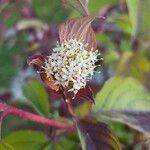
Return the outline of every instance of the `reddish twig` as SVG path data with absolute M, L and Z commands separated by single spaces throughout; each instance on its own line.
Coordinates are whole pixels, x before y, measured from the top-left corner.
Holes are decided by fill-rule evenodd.
M 0 102 L 0 111 L 1 113 L 0 122 L 2 122 L 3 118 L 9 114 L 11 114 L 15 116 L 19 117 L 32 121 L 48 126 L 53 126 L 51 127 L 66 129 L 70 131 L 74 130 L 74 126 L 71 126 L 63 122 L 57 121 L 52 120 L 41 116 L 30 113 L 14 107 L 12 106 L 10 106 L 5 103 Z

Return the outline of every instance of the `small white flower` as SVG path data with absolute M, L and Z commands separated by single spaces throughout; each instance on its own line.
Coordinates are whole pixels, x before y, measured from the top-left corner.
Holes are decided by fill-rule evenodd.
M 98 57 L 96 56 L 100 55 L 97 50 L 95 51 L 88 51 L 87 44 L 83 44 L 82 42 L 78 41 L 75 39 L 70 39 L 72 40 L 65 41 L 60 44 L 58 42 L 56 48 L 53 49 L 53 53 L 49 56 L 46 57 L 49 57 L 45 60 L 45 64 L 43 67 L 47 76 L 47 78 L 50 78 L 52 74 L 56 80 L 55 84 L 59 86 L 68 87 L 69 89 L 69 91 L 73 91 L 75 95 L 80 89 L 85 87 L 86 83 L 91 77 L 93 74 L 94 70 L 96 66 L 95 63 L 98 59 Z

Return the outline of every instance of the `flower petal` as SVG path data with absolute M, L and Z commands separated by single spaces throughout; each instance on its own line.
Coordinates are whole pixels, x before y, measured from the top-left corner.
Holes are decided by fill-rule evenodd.
M 89 44 L 88 45 L 89 50 L 96 50 L 97 46 L 96 41 L 96 37 L 94 32 L 91 26 L 91 22 L 96 18 L 94 17 L 87 16 L 89 17 L 85 17 L 72 19 L 61 25 L 59 29 L 59 34 L 60 42 L 67 41 L 65 40 L 75 39 L 81 41 L 85 44 Z

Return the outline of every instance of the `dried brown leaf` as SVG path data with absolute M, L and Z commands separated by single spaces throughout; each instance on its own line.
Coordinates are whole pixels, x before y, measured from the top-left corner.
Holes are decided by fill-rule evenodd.
M 111 130 L 108 125 L 102 122 L 99 122 L 91 118 L 81 119 L 77 120 L 77 124 L 78 132 L 80 132 L 80 140 L 84 142 L 82 142 L 82 147 L 83 147 L 87 150 L 120 150 L 120 147 L 118 139 L 116 137 Z

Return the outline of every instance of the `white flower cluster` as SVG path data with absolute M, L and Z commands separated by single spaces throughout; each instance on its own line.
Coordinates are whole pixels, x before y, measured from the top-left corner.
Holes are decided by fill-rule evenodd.
M 87 44 L 85 45 L 81 42 L 74 39 L 73 39 L 64 42 L 60 44 L 58 43 L 56 47 L 56 48 L 53 49 L 53 51 L 52 55 L 48 56 L 48 59 L 45 60 L 45 66 L 43 66 L 48 79 L 51 75 L 55 77 L 56 82 L 54 83 L 57 85 L 61 85 L 64 87 L 68 87 L 69 89 L 69 91 L 73 91 L 75 95 L 78 91 L 78 90 L 85 87 L 86 83 L 91 77 L 93 74 L 95 66 L 96 67 L 95 63 L 98 59 L 97 56 L 99 55 L 98 51 L 87 51 Z

